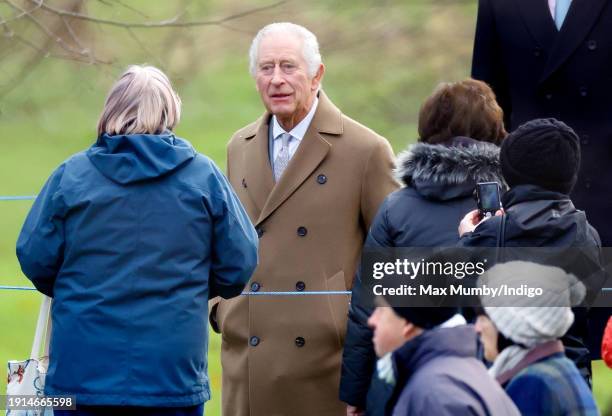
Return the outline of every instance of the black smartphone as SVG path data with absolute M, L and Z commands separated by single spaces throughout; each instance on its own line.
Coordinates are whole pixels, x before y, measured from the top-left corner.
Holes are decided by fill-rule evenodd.
M 476 184 L 476 199 L 478 208 L 482 216 L 485 217 L 495 215 L 495 212 L 501 209 L 500 186 L 498 182 L 481 182 Z

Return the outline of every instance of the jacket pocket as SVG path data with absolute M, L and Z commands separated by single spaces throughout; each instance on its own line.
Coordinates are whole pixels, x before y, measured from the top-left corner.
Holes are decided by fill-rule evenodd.
M 331 317 L 336 333 L 340 349 L 343 348 L 347 325 L 348 313 L 349 295 L 339 294 L 328 294 L 327 299 Z M 346 291 L 347 289 L 343 271 L 339 271 L 331 277 L 326 280 L 326 290 L 331 291 Z

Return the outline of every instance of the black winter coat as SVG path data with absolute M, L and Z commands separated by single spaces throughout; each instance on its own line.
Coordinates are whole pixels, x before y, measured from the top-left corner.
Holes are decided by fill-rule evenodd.
M 366 247 L 443 247 L 454 246 L 458 240 L 457 226 L 467 212 L 476 208 L 473 192 L 476 183 L 483 181 L 496 181 L 503 183 L 499 161 L 499 148 L 493 144 L 480 142 L 467 138 L 455 138 L 448 146 L 417 143 L 398 156 L 396 174 L 405 186 L 389 195 L 380 207 L 372 225 L 365 244 Z M 367 320 L 372 311 L 372 306 L 360 298 L 362 283 L 359 271 L 354 281 L 344 349 L 340 390 L 340 399 L 349 404 L 363 408 L 367 406 L 368 415 L 383 415 L 384 405 L 390 393 L 374 374 L 376 359 L 372 342 L 372 331 L 367 325 Z M 370 380 L 374 381 L 370 391 Z
M 502 204 L 506 212 L 505 235 L 503 246 L 508 247 L 593 247 L 595 258 L 599 256 L 600 239 L 597 232 L 588 222 L 584 211 L 577 210 L 568 196 L 557 192 L 546 190 L 535 185 L 519 185 L 511 189 L 502 196 Z M 590 361 L 588 345 L 589 332 L 588 318 L 585 308 L 573 308 L 575 320 L 568 332 L 562 339 L 568 358 L 573 360 L 583 376 L 590 384 Z M 478 225 L 474 232 L 464 234 L 458 245 L 464 247 L 496 247 L 502 218 L 497 215 Z M 568 259 L 565 263 L 556 261 L 554 265 L 561 267 L 570 272 L 583 268 L 578 262 L 587 261 L 588 259 L 577 258 L 568 252 Z M 542 262 L 539 259 L 527 259 Z
M 599 233 L 604 246 L 612 246 L 612 222 L 608 220 L 612 207 L 612 65 L 612 0 L 573 1 L 560 31 L 556 28 L 547 3 L 543 0 L 479 0 L 478 14 L 472 65 L 472 76 L 491 85 L 506 116 L 506 127 L 509 131 L 532 119 L 554 117 L 564 122 L 574 129 L 581 139 L 582 163 L 578 181 L 571 197 L 578 208 L 587 212 L 590 220 Z

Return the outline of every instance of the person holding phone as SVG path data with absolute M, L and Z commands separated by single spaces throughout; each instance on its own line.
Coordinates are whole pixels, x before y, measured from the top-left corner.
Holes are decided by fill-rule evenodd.
M 483 219 L 479 210 L 471 210 L 461 221 L 459 227 L 460 240 L 458 245 L 464 247 L 496 247 L 502 225 L 504 238 L 501 244 L 505 247 L 591 247 L 596 249 L 601 246 L 599 235 L 589 223 L 585 212 L 576 209 L 569 196 L 576 182 L 580 166 L 580 151 L 579 138 L 573 130 L 562 122 L 555 119 L 536 119 L 524 124 L 508 135 L 501 146 L 500 159 L 504 178 L 510 188 L 501 198 L 504 211 L 495 216 Z M 588 327 L 586 309 L 577 307 L 574 311 L 576 318 L 573 325 L 562 339 L 568 357 L 574 361 L 584 378 L 590 383 L 591 373 L 589 351 L 587 347 Z M 505 215 L 504 225 L 500 214 Z
M 478 182 L 503 182 L 499 160 L 499 145 L 506 135 L 503 123 L 503 114 L 491 89 L 483 82 L 468 79 L 458 82 L 440 84 L 422 106 L 419 115 L 419 140 L 398 156 L 396 175 L 405 186 L 388 196 L 377 213 L 365 243 L 366 247 L 434 247 L 453 246 L 457 241 L 456 225 L 465 212 L 476 207 L 473 191 Z M 354 284 L 343 357 L 340 398 L 348 404 L 347 415 L 360 415 L 367 411 L 367 415 L 382 415 L 392 387 L 378 379 L 375 373 L 376 356 L 372 342 L 372 331 L 366 323 L 374 307 L 360 297 L 362 282 L 358 271 Z

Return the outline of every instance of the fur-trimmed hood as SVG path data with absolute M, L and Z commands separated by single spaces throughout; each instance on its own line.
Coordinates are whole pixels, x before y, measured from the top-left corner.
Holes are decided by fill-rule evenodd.
M 477 182 L 497 181 L 505 188 L 499 157 L 499 147 L 493 144 L 460 137 L 452 140 L 450 145 L 438 144 L 416 143 L 398 155 L 395 173 L 396 178 L 405 185 L 413 188 L 420 194 L 429 199 L 447 200 L 468 195 L 472 193 Z

